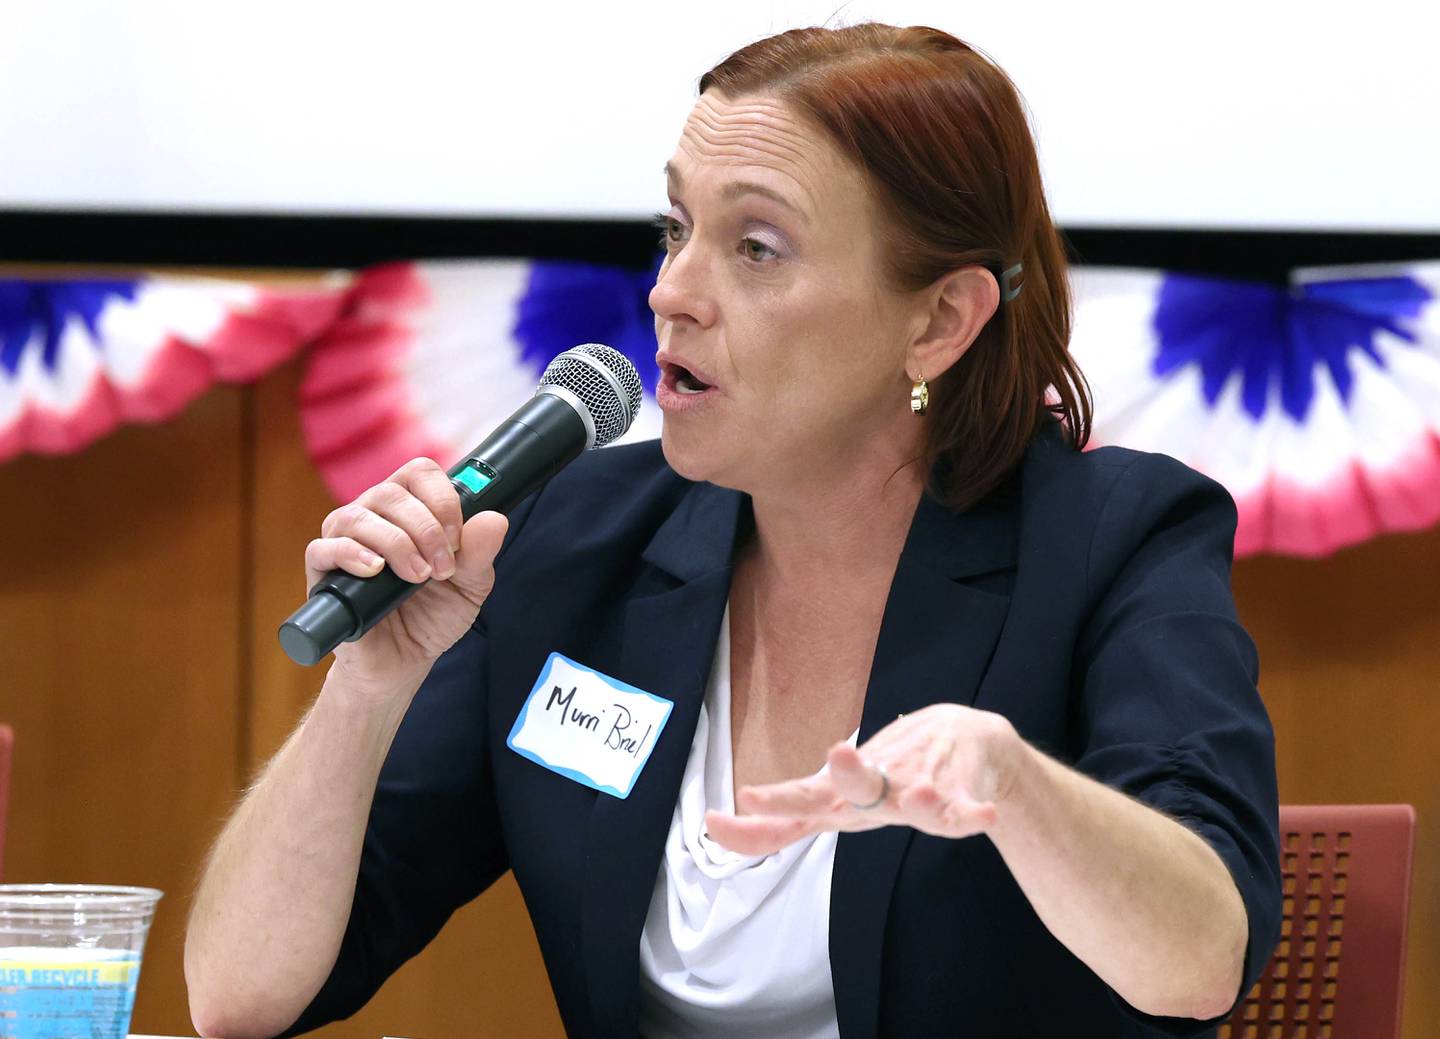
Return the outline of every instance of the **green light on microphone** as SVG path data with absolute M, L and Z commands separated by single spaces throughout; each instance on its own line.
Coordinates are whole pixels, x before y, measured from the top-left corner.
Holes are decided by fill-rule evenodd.
M 466 466 L 453 476 L 453 480 L 473 494 L 478 494 L 494 480 L 494 474 L 481 471 L 475 464 Z

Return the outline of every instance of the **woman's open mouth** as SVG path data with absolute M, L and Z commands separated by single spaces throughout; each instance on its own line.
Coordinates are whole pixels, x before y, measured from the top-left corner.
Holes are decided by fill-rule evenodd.
M 654 359 L 660 363 L 660 386 L 655 387 L 655 401 L 663 412 L 688 412 L 702 406 L 713 397 L 719 396 L 721 390 L 699 372 L 662 355 Z
M 683 366 L 674 366 L 675 374 L 675 387 L 681 394 L 695 394 L 702 393 L 711 386 L 704 382 Z
M 657 403 L 666 411 L 685 410 L 699 405 L 703 399 L 717 395 L 719 391 L 715 385 L 707 381 L 704 375 L 662 356 L 657 358 L 661 371 L 661 379 L 656 391 Z

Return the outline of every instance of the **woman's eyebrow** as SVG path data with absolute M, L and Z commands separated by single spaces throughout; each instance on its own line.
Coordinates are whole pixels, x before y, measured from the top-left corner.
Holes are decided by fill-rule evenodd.
M 809 223 L 808 215 L 794 203 L 779 192 L 767 186 L 751 181 L 733 181 L 726 184 L 721 191 L 721 197 L 729 202 L 748 194 L 757 194 L 767 198 L 792 211 L 805 223 Z M 663 168 L 667 178 L 677 189 L 683 186 L 682 179 L 678 171 L 673 165 L 667 162 Z

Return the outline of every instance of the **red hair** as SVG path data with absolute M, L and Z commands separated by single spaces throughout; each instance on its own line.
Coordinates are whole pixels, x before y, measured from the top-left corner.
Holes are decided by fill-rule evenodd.
M 1042 422 L 1054 412 L 1077 449 L 1088 439 L 1092 411 L 1088 388 L 1068 349 L 1072 314 L 1065 250 L 1046 203 L 1033 139 L 1018 90 L 997 65 L 962 41 L 938 29 L 865 23 L 837 29 L 802 28 L 762 39 L 735 52 L 700 78 L 699 93 L 713 88 L 732 100 L 759 95 L 775 98 L 821 129 L 866 175 L 884 216 L 880 233 L 886 278 L 899 291 L 919 291 L 954 269 L 979 264 L 1000 278 L 1004 269 L 1023 262 L 1020 295 L 1002 303 L 965 355 L 933 384 L 922 460 L 937 498 L 956 508 L 966 508 L 988 493 L 1015 467 Z

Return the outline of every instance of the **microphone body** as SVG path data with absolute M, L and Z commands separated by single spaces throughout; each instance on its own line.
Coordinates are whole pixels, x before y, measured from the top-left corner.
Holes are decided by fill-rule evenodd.
M 509 512 L 587 448 L 607 443 L 627 429 L 640 402 L 640 383 L 632 365 L 614 350 L 591 345 L 563 353 L 549 368 L 538 392 L 447 472 L 459 497 L 464 521 L 483 511 Z M 378 574 L 363 578 L 339 569 L 329 571 L 312 587 L 308 600 L 283 623 L 277 635 L 283 649 L 295 662 L 308 666 L 318 662 L 343 641 L 357 640 L 422 586 L 399 577 L 387 564 Z M 618 378 L 596 384 L 597 359 Z

